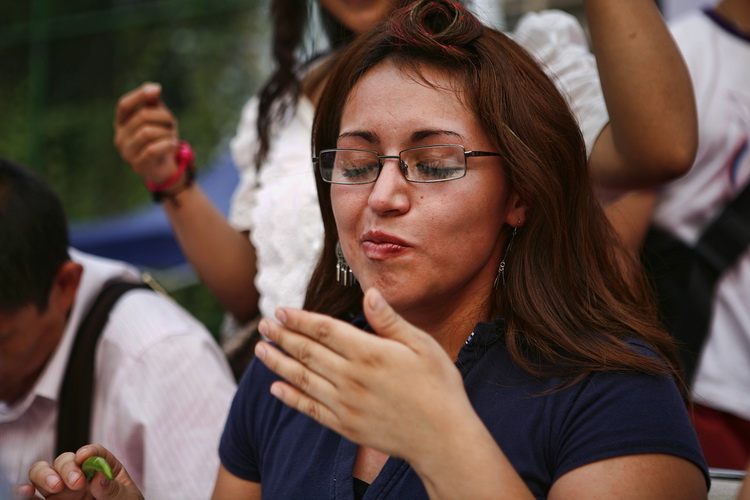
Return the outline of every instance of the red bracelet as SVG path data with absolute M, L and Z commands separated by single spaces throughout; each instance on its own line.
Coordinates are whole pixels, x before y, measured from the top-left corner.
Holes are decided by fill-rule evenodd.
M 158 184 L 148 180 L 145 181 L 146 187 L 153 193 L 158 193 L 166 190 L 173 186 L 182 176 L 187 169 L 192 166 L 194 158 L 194 154 L 189 144 L 185 141 L 181 141 L 179 144 L 175 153 L 175 159 L 178 165 L 178 167 L 174 174 L 164 181 Z

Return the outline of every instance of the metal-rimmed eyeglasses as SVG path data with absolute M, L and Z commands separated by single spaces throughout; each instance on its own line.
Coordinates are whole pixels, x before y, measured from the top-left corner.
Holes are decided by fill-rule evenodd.
M 485 156 L 500 156 L 500 153 L 481 151 L 466 151 L 462 145 L 450 144 L 411 147 L 401 151 L 396 156 L 380 155 L 376 151 L 360 149 L 330 149 L 322 150 L 317 157 L 313 157 L 313 163 L 317 163 L 323 180 L 332 184 L 366 184 L 376 182 L 384 164 L 384 160 L 395 159 L 399 161 L 399 167 L 406 180 L 417 183 L 429 183 L 449 181 L 465 177 L 467 168 L 467 158 Z

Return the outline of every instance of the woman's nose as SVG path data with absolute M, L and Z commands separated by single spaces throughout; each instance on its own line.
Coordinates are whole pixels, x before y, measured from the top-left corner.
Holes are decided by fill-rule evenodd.
M 409 210 L 410 206 L 410 202 L 409 193 L 412 188 L 411 184 L 405 177 L 403 173 L 398 158 L 383 159 L 383 165 L 379 175 L 373 186 L 368 202 L 369 206 L 375 213 L 386 216 L 402 214 Z

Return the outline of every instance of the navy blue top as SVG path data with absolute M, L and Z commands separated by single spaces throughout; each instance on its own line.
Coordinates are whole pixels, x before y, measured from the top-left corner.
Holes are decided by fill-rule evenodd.
M 545 391 L 559 386 L 561 379 L 535 377 L 520 369 L 512 362 L 503 340 L 503 320 L 478 324 L 471 338 L 460 352 L 456 363 L 463 376 L 467 392 L 475 409 L 505 454 L 537 498 L 545 498 L 552 484 L 566 472 L 589 463 L 618 456 L 647 453 L 670 454 L 690 460 L 702 470 L 708 483 L 707 468 L 686 409 L 675 384 L 670 377 L 632 372 L 600 372 L 569 388 L 542 395 Z M 281 402 L 269 393 L 270 384 L 279 378 L 255 359 L 241 380 L 221 439 L 219 452 L 223 466 L 236 477 L 262 483 L 262 497 L 273 499 L 353 499 L 352 472 L 358 446 Z M 421 481 L 410 465 L 401 459 L 390 458 L 365 494 L 365 499 L 426 499 L 427 495 Z M 630 345 L 649 355 L 656 356 L 645 344 L 633 340 Z

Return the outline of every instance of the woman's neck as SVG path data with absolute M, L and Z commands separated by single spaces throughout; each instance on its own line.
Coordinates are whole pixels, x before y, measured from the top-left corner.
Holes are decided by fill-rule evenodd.
M 403 312 L 402 316 L 409 322 L 431 335 L 443 348 L 453 360 L 457 359 L 460 350 L 466 342 L 477 323 L 489 320 L 489 307 L 477 307 L 476 304 L 471 304 L 467 307 L 454 307 L 432 303 L 421 310 L 415 309 Z

